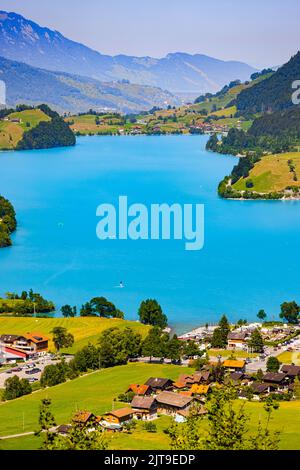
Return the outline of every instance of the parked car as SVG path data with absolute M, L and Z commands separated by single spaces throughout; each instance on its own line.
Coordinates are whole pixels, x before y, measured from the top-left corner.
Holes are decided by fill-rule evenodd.
M 25 374 L 29 375 L 36 374 L 42 371 L 40 370 L 42 369 L 36 368 L 35 368 L 25 371 Z
M 12 369 L 11 371 L 10 369 L 6 371 L 6 374 L 12 374 Z
M 12 371 L 13 372 L 21 372 L 22 370 L 22 368 L 20 367 L 15 367 L 17 368 L 13 368 Z
M 27 379 L 29 383 L 33 383 L 38 381 L 38 379 L 34 377 L 31 377 Z

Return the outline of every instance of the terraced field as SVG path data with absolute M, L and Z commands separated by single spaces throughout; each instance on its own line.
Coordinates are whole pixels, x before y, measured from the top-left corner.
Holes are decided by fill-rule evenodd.
M 115 319 L 107 319 L 95 317 L 61 318 L 40 318 L 0 317 L 0 334 L 25 334 L 29 332 L 33 332 L 43 334 L 47 336 L 51 339 L 51 332 L 53 328 L 59 326 L 65 328 L 74 335 L 75 341 L 73 347 L 67 350 L 68 353 L 73 353 L 90 342 L 96 344 L 102 331 L 111 327 L 117 327 L 121 329 L 129 327 L 145 336 L 149 328 L 137 322 Z M 51 340 L 48 346 L 54 351 L 54 346 Z

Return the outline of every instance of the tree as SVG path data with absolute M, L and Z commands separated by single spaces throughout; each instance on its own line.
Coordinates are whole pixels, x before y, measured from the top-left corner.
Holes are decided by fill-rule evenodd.
M 176 334 L 168 341 L 166 349 L 166 356 L 173 361 L 177 361 L 180 360 L 181 356 L 182 348 L 182 344 L 180 340 L 178 338 Z
M 149 355 L 151 362 L 152 357 L 160 357 L 160 358 L 164 357 L 165 353 L 165 345 L 163 341 L 162 340 L 162 333 L 160 328 L 157 327 L 153 327 L 149 332 L 147 336 L 144 340 L 142 344 L 142 353 L 144 357 L 148 357 Z
M 245 403 L 236 405 L 237 391 L 231 386 L 221 388 L 215 388 L 211 394 L 210 399 L 206 402 L 207 416 L 205 427 L 203 424 L 203 417 L 199 413 L 199 405 L 194 406 L 191 410 L 186 422 L 180 425 L 176 424 L 172 425 L 169 432 L 172 450 L 249 450 L 253 449 L 258 450 L 277 450 L 279 443 L 279 432 L 270 432 L 269 427 L 272 411 L 279 407 L 271 401 L 264 407 L 267 415 L 264 425 L 260 422 L 255 432 L 251 434 L 248 427 L 249 417 L 245 411 Z
M 3 399 L 6 400 L 12 400 L 31 393 L 32 389 L 30 383 L 25 379 L 19 379 L 19 377 L 15 375 L 15 376 L 11 377 L 7 379 L 6 380 L 4 384 L 5 388 L 3 394 Z
M 105 297 L 95 297 L 90 301 L 93 311 L 101 317 L 109 318 L 114 316 L 114 312 L 116 312 L 116 308 L 114 304 L 106 299 Z
M 117 309 L 113 303 L 109 301 L 104 297 L 95 297 L 89 302 L 85 303 L 82 307 L 80 311 L 80 316 L 98 316 L 106 318 L 111 318 L 109 317 L 118 318 L 124 318 L 124 313 Z
M 69 366 L 63 361 L 57 364 L 52 364 L 45 367 L 41 375 L 41 377 L 40 382 L 42 387 L 49 387 L 57 385 L 66 381 L 67 376 L 68 378 Z
M 39 423 L 40 428 L 36 435 L 44 437 L 43 438 L 42 450 L 105 450 L 107 447 L 107 442 L 104 433 L 97 428 L 96 420 L 89 422 L 89 428 L 83 426 L 73 419 L 72 420 L 72 425 L 69 432 L 65 437 L 58 434 L 53 430 L 50 430 L 56 425 L 55 418 L 51 410 L 51 400 L 47 399 L 43 399 L 40 406 Z
M 46 398 L 41 400 L 39 415 L 39 423 L 40 429 L 34 434 L 37 436 L 43 436 L 43 440 L 42 447 L 43 450 L 53 450 L 53 446 L 55 445 L 56 434 L 52 431 L 49 430 L 57 425 L 56 424 L 54 416 L 51 410 L 51 400 Z
M 66 328 L 62 327 L 55 327 L 51 332 L 53 335 L 53 342 L 57 351 L 58 352 L 59 352 L 61 348 L 68 348 L 72 346 L 74 342 L 74 336 L 70 333 L 68 332 Z
M 248 343 L 248 345 L 252 350 L 253 352 L 262 353 L 264 350 L 264 344 L 263 339 L 259 330 L 257 329 L 255 329 L 252 333 L 250 339 Z
M 68 304 L 61 307 L 61 312 L 64 317 L 75 317 L 77 314 L 77 310 L 76 306 L 72 307 Z
M 269 357 L 267 361 L 267 372 L 273 372 L 277 373 L 279 370 L 281 363 L 277 358 L 278 357 Z
M 221 349 L 226 348 L 228 335 L 230 331 L 230 326 L 227 317 L 223 315 L 220 320 L 218 326 L 219 327 L 214 330 L 213 337 L 211 343 L 212 347 Z
M 256 374 L 256 380 L 259 382 L 263 382 L 264 373 L 263 373 L 262 369 L 258 369 L 257 373 Z
M 294 397 L 298 400 L 300 399 L 300 381 L 298 376 L 297 375 L 294 382 L 294 386 L 293 393 Z
M 168 322 L 166 315 L 163 312 L 161 307 L 155 299 L 147 299 L 146 301 L 142 301 L 138 312 L 141 323 L 149 325 L 156 326 L 161 328 L 165 328 L 167 326 Z
M 75 353 L 73 360 L 69 363 L 71 368 L 80 372 L 86 372 L 89 370 L 96 370 L 100 368 L 100 352 L 98 348 L 92 344 L 88 344 L 88 345 L 84 347 Z
M 123 331 L 115 327 L 106 330 L 102 333 L 99 339 L 99 356 L 101 367 L 112 367 L 116 365 L 126 364 L 129 357 L 135 356 L 140 353 L 141 345 L 141 335 L 128 328 Z
M 198 346 L 195 342 L 196 341 L 190 340 L 192 341 L 185 341 L 183 345 L 183 356 L 190 358 L 197 356 L 202 356 L 203 354 L 202 350 L 201 353 Z
M 280 318 L 284 319 L 289 323 L 293 324 L 297 324 L 299 319 L 300 307 L 295 301 L 291 301 L 293 302 L 286 302 L 281 305 L 281 309 Z
M 263 321 L 265 320 L 267 316 L 266 312 L 263 309 L 259 311 L 257 315 L 258 319 L 261 319 L 259 320 Z

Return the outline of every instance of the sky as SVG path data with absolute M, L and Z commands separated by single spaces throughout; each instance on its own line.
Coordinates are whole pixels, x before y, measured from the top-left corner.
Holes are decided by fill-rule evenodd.
M 83 0 L 0 0 L 0 9 L 18 13 L 40 24 L 59 31 L 67 37 L 80 42 L 104 54 L 114 55 L 119 54 L 142 56 L 162 57 L 171 52 L 201 53 L 225 60 L 241 60 L 259 68 L 283 64 L 300 49 L 300 33 L 299 22 L 300 4 L 299 0 L 252 0 L 248 2 L 239 0 Z

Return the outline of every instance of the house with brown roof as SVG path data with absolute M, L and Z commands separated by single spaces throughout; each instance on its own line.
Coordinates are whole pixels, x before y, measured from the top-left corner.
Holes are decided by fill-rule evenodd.
M 193 397 L 185 396 L 181 394 L 167 391 L 164 391 L 157 395 L 156 399 L 158 406 L 158 413 L 175 416 L 177 412 L 181 410 L 185 410 L 189 408 L 193 402 Z
M 244 360 L 232 360 L 228 359 L 223 362 L 222 365 L 224 368 L 229 370 L 233 372 L 237 371 L 242 372 L 244 372 L 246 363 Z
M 149 385 L 141 384 L 143 385 L 135 384 L 131 384 L 128 388 L 125 393 L 133 392 L 136 395 L 142 396 L 149 395 L 151 392 L 151 387 L 150 389 Z
M 254 396 L 254 398 L 259 399 L 260 399 L 261 396 L 265 396 L 272 392 L 276 391 L 277 387 L 274 385 L 265 383 L 253 382 L 250 386 L 251 390 L 252 389 Z
M 104 420 L 108 423 L 120 425 L 122 426 L 133 419 L 133 411 L 130 407 L 127 407 L 111 411 L 107 413 L 106 412 L 104 416 Z
M 146 385 L 148 385 L 151 389 L 152 392 L 157 393 L 164 390 L 171 389 L 172 385 L 173 385 L 173 381 L 169 379 L 156 377 L 150 377 L 145 384 Z
M 190 412 L 190 408 L 185 410 L 180 410 L 176 413 L 175 417 L 175 421 L 178 423 L 181 423 L 186 422 L 186 421 L 189 416 Z M 202 406 L 198 408 L 197 413 L 199 415 L 203 415 L 207 414 L 207 410 Z
M 296 377 L 300 378 L 300 366 L 292 365 L 282 365 L 281 370 L 281 372 L 285 374 L 291 381 L 294 381 Z
M 155 397 L 145 396 L 135 396 L 132 401 L 131 404 L 133 415 L 135 419 L 148 421 L 157 418 L 157 403 Z
M 30 346 L 35 353 L 40 355 L 45 354 L 48 350 L 48 346 L 49 338 L 39 333 L 27 333 L 25 336 Z
M 9 347 L 23 352 L 29 355 L 37 354 L 42 355 L 48 351 L 48 338 L 43 335 L 36 333 L 28 333 L 24 335 L 15 335 L 5 334 L 0 336 L 0 344 L 6 347 Z
M 95 425 L 96 417 L 93 413 L 86 411 L 79 411 L 73 416 L 72 421 L 73 423 L 81 426 L 84 427 L 94 426 Z
M 268 372 L 270 373 L 266 373 L 263 377 L 263 382 L 267 384 L 270 384 L 276 386 L 277 390 L 288 390 L 289 380 L 286 374 L 278 372 L 279 373 Z
M 246 340 L 248 336 L 248 332 L 244 331 L 233 332 L 235 331 L 228 333 L 227 343 L 228 349 L 232 349 L 233 350 L 237 349 L 241 350 L 245 349 L 247 345 L 247 341 Z

